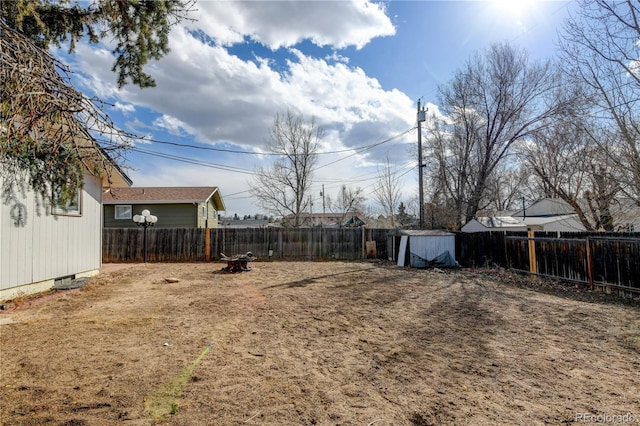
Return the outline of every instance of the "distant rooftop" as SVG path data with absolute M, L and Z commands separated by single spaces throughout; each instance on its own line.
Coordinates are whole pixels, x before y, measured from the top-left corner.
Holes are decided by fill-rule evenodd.
M 518 227 L 523 227 L 527 225 L 520 220 L 514 217 L 506 216 L 496 216 L 494 217 L 479 217 L 475 218 L 479 223 L 488 228 L 495 228 Z
M 103 194 L 103 204 L 116 204 L 124 202 L 133 203 L 155 202 L 156 203 L 173 203 L 182 202 L 186 203 L 195 202 L 203 202 L 209 199 L 214 193 L 218 191 L 218 187 L 131 187 L 127 188 L 112 188 Z

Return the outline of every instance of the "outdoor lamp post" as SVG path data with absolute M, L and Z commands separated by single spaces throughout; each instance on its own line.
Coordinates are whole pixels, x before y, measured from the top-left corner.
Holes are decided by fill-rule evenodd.
M 154 226 L 158 219 L 157 216 L 151 215 L 149 209 L 143 209 L 140 215 L 133 215 L 133 221 L 139 226 L 144 226 L 143 243 L 143 253 L 144 263 L 147 263 L 147 228 L 150 226 Z

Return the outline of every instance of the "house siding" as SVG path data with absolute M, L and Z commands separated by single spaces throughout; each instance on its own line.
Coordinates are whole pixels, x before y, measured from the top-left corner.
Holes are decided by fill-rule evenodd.
M 563 219 L 543 225 L 543 230 L 547 232 L 584 232 L 585 228 L 579 220 L 574 218 L 563 218 Z
M 215 205 L 213 201 L 213 197 L 209 200 L 208 204 L 208 208 L 207 213 L 208 211 L 207 223 L 202 223 L 201 227 L 217 228 L 218 226 L 218 211 L 216 210 Z
M 81 216 L 49 215 L 46 206 L 41 207 L 39 216 L 37 200 L 34 193 L 29 191 L 24 198 L 18 194 L 17 202 L 24 207 L 26 214 L 23 226 L 16 226 L 10 212 L 16 203 L 0 204 L 0 283 L 0 301 L 6 299 L 50 288 L 57 277 L 92 275 L 98 272 L 101 265 L 101 180 L 91 176 L 86 176 L 81 201 Z
M 124 200 L 120 205 L 132 205 L 132 215 L 140 214 L 142 210 L 147 209 L 154 215 L 158 217 L 158 221 L 155 226 L 161 228 L 181 228 L 186 227 L 191 228 L 195 227 L 204 228 L 208 225 L 211 229 L 218 227 L 218 214 L 212 201 L 195 204 L 191 203 L 173 204 L 129 204 Z M 134 228 L 138 226 L 131 219 L 115 219 L 115 205 L 104 205 L 104 215 L 103 224 L 105 228 Z M 208 206 L 207 213 L 207 218 L 202 217 L 201 210 L 203 206 Z
M 472 233 L 475 232 L 486 232 L 490 230 L 476 220 L 472 219 L 464 225 L 461 229 L 462 232 Z
M 209 202 L 210 207 L 208 211 L 209 216 L 208 221 L 208 227 L 211 228 L 218 228 L 218 212 L 215 207 L 215 205 L 212 198 Z
M 147 209 L 154 215 L 158 217 L 158 221 L 154 226 L 160 228 L 178 228 L 185 227 L 192 228 L 196 226 L 199 206 L 192 203 L 185 203 L 181 204 L 132 204 L 132 215 L 140 214 L 142 210 Z M 104 205 L 104 228 L 134 228 L 138 226 L 132 220 L 115 220 L 115 205 Z M 126 201 L 118 205 L 129 205 Z
M 487 227 L 474 218 L 465 224 L 461 229 L 461 232 L 469 233 L 480 232 L 500 232 L 507 231 L 511 232 L 520 231 L 526 231 L 528 227 L 524 226 L 495 227 Z
M 217 212 L 212 198 L 207 202 L 203 202 L 198 205 L 198 228 L 207 228 L 205 227 L 213 228 L 217 228 Z M 207 214 L 206 218 L 202 216 L 201 211 L 203 207 L 207 207 Z

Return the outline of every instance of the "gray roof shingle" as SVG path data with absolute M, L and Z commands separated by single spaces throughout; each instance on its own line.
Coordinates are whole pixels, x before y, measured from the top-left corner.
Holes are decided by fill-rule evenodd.
M 103 204 L 113 204 L 128 203 L 132 204 L 149 203 L 184 203 L 203 202 L 209 199 L 218 189 L 218 187 L 131 187 L 129 188 L 112 188 L 103 194 Z

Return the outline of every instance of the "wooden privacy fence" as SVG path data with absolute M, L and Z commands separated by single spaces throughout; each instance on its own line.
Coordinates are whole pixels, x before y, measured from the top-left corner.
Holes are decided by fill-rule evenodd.
M 592 289 L 596 287 L 614 288 L 619 290 L 640 293 L 640 234 L 570 233 L 549 233 L 537 232 L 531 235 L 524 232 L 490 232 L 492 233 L 457 234 L 458 261 L 465 266 L 483 266 L 495 264 L 518 271 L 586 284 Z
M 205 234 L 204 229 L 186 228 L 147 228 L 147 259 L 151 262 L 173 262 L 205 260 Z M 122 262 L 143 262 L 144 250 L 144 228 L 104 228 L 103 232 L 102 247 L 102 259 L 103 263 Z
M 367 242 L 372 240 L 375 244 L 376 258 L 386 258 L 386 246 L 388 229 L 342 228 L 258 228 L 228 229 L 224 228 L 206 229 L 180 228 L 147 228 L 147 261 L 152 262 L 173 262 L 218 260 L 221 252 L 227 255 L 243 254 L 250 251 L 260 259 L 274 258 L 281 259 L 329 259 L 352 260 L 365 258 Z M 142 262 L 144 255 L 144 228 L 104 228 L 103 233 L 102 261 L 106 263 L 115 262 Z

